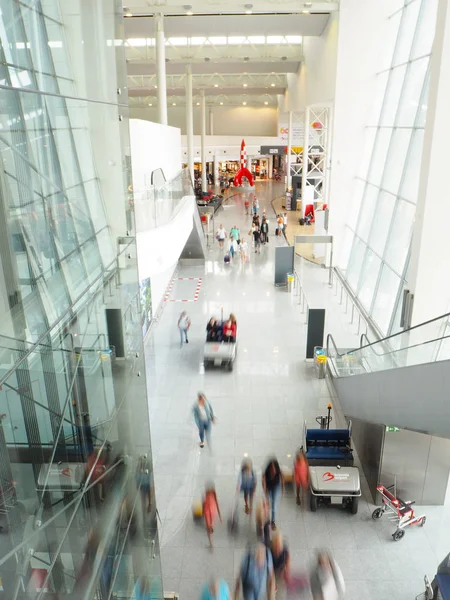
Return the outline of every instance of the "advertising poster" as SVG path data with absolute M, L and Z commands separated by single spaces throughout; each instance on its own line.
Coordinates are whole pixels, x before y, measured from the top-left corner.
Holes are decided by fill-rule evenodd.
M 150 278 L 147 278 L 140 281 L 140 291 L 141 313 L 141 319 L 142 331 L 144 338 L 150 326 L 152 316 L 152 310 L 151 289 Z
M 280 144 L 287 145 L 288 143 L 289 119 L 288 113 L 281 113 L 279 117 L 278 128 L 278 137 Z M 304 136 L 304 122 L 294 122 L 293 125 L 292 139 L 291 142 L 292 146 L 303 146 Z

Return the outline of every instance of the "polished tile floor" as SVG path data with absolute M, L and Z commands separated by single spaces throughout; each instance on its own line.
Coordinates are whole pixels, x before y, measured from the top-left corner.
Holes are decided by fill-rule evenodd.
M 201 584 L 212 574 L 223 576 L 232 586 L 245 548 L 254 537 L 254 526 L 241 508 L 239 533 L 234 539 L 228 536 L 225 522 L 231 511 L 239 466 L 244 456 L 251 456 L 259 473 L 269 455 L 275 454 L 283 466 L 291 464 L 293 454 L 301 442 L 303 421 L 313 424 L 316 416 L 324 413 L 330 397 L 326 381 L 317 379 L 312 364 L 305 362 L 306 326 L 295 296 L 273 286 L 274 248 L 285 240 L 273 237 L 273 226 L 270 242 L 257 256 L 252 251 L 249 264 L 224 265 L 223 252 L 216 245 L 210 249 L 205 266 L 180 268 L 176 277 L 203 278 L 198 302 L 167 303 L 147 343 L 147 370 L 157 502 L 161 520 L 161 554 L 165 591 L 179 591 L 181 600 L 197 600 Z M 441 508 L 427 509 L 428 520 L 425 528 L 412 528 L 401 542 L 395 544 L 390 536 L 393 526 L 386 519 L 376 523 L 371 519 L 372 505 L 363 499 L 358 515 L 353 516 L 338 509 L 320 510 L 315 514 L 296 506 L 292 492 L 288 491 L 280 505 L 278 524 L 289 542 L 294 570 L 308 569 L 315 557 L 316 549 L 330 548 L 342 568 L 347 586 L 347 598 L 360 600 L 392 597 L 398 600 L 408 600 L 423 592 L 423 574 L 434 575 L 436 565 L 448 551 L 446 547 L 450 522 L 448 511 Z M 239 333 L 238 354 L 233 372 L 203 371 L 202 354 L 207 319 L 212 315 L 220 316 L 222 306 L 225 315 L 232 311 L 237 316 Z M 327 286 L 327 271 L 305 262 L 299 266 L 303 283 L 312 303 L 319 303 L 327 308 L 326 331 L 332 331 L 344 346 L 357 345 L 358 337 L 334 291 Z M 205 482 L 214 479 L 225 523 L 217 525 L 214 536 L 215 548 L 210 552 L 203 526 L 193 522 L 191 509 L 194 499 L 200 499 Z M 200 450 L 191 410 L 199 390 L 205 392 L 217 415 L 217 423 L 212 430 L 212 450 Z M 230 198 L 216 220 L 216 227 L 221 221 L 228 230 L 235 224 L 247 235 L 251 218 L 244 216 L 243 193 Z M 192 320 L 189 344 L 180 348 L 177 321 L 180 311 L 186 307 Z M 256 187 L 262 210 L 265 206 L 272 225 L 274 221 L 270 200 L 281 191 L 268 183 Z

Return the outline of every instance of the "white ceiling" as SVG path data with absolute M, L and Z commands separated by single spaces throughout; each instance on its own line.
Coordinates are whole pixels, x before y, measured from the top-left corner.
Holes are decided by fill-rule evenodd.
M 305 10 L 309 10 L 317 12 L 330 12 L 337 9 L 338 4 L 338 0 L 324 0 L 316 2 L 304 2 L 296 0 L 260 0 L 246 1 L 228 0 L 225 2 L 222 0 L 191 0 L 188 2 L 180 2 L 176 0 L 124 0 L 124 7 L 126 6 L 132 14 L 152 14 L 158 12 L 162 12 L 165 14 L 177 14 L 184 15 L 187 11 L 188 6 L 192 7 L 191 10 L 194 14 L 245 14 L 248 5 L 251 5 L 251 10 L 253 14 L 296 13 L 300 13 Z
M 307 3 L 295 1 L 258 0 L 252 3 L 217 0 L 193 0 L 188 4 L 180 4 L 173 0 L 129 0 L 123 13 L 134 15 L 125 19 L 126 52 L 130 105 L 157 105 L 156 57 L 154 41 L 154 13 L 164 13 L 164 22 L 168 99 L 168 106 L 184 104 L 185 72 L 188 64 L 192 66 L 195 99 L 202 88 L 205 92 L 208 105 L 241 105 L 245 102 L 250 106 L 277 106 L 277 95 L 284 94 L 287 84 L 286 73 L 296 73 L 302 61 L 302 39 L 306 36 L 320 36 L 326 26 L 331 11 L 338 8 L 337 2 L 326 1 Z M 252 14 L 244 14 L 250 5 Z

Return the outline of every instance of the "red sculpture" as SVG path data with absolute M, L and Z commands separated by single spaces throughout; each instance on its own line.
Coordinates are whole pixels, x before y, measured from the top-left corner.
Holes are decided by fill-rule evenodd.
M 240 160 L 240 168 L 234 179 L 233 184 L 237 187 L 242 185 L 242 179 L 243 177 L 247 178 L 250 186 L 253 187 L 254 185 L 254 179 L 252 174 L 246 167 L 246 147 L 245 142 L 243 139 L 241 143 Z

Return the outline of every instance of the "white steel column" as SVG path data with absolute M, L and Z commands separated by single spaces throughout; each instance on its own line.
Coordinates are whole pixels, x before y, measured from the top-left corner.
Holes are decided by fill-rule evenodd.
M 216 153 L 214 156 L 214 182 L 217 187 L 219 184 L 219 177 L 220 179 L 219 172 L 219 158 Z
M 201 95 L 201 152 L 202 172 L 201 176 L 202 186 L 202 191 L 205 192 L 207 191 L 206 162 L 206 103 L 205 92 L 203 88 L 200 93 Z
M 192 67 L 189 63 L 186 68 L 186 126 L 187 142 L 188 164 L 188 168 L 193 186 L 195 181 L 194 174 L 194 141 L 193 118 L 193 90 Z
M 291 156 L 292 140 L 293 120 L 292 115 L 292 111 L 289 111 L 288 137 L 287 159 L 286 176 L 286 190 L 290 190 L 292 186 L 291 167 Z
M 268 178 L 271 179 L 272 179 L 273 175 L 273 157 L 271 154 L 268 159 Z
M 214 117 L 212 108 L 211 106 L 209 113 L 209 135 L 214 135 Z
M 308 146 L 309 146 L 310 110 L 308 106 L 305 109 L 304 134 L 303 150 L 302 173 L 302 197 L 303 211 L 305 206 L 305 192 L 307 185 L 307 179 L 309 167 Z
M 157 76 L 158 108 L 158 119 L 160 124 L 164 125 L 168 125 L 167 108 L 166 68 L 165 53 L 164 19 L 162 14 L 155 15 L 155 41 Z
M 246 165 L 245 165 L 247 169 L 251 172 L 252 164 L 252 157 L 248 155 L 247 156 L 246 161 Z

